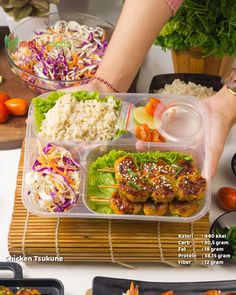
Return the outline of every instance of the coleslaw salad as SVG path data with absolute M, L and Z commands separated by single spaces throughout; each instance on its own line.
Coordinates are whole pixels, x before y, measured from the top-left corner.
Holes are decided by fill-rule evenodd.
M 49 143 L 43 148 L 40 142 L 38 142 L 38 152 L 32 166 L 32 170 L 26 175 L 26 181 L 29 188 L 28 192 L 28 196 L 32 197 L 35 203 L 38 203 L 39 207 L 44 210 L 50 212 L 63 212 L 72 209 L 77 203 L 79 199 L 79 190 L 81 177 L 80 176 L 81 167 L 79 163 L 74 160 L 70 152 L 66 149 L 64 147 Z
M 75 21 L 68 21 L 61 20 L 46 29 L 39 32 L 34 32 L 35 36 L 31 40 L 18 42 L 19 43 L 15 51 L 11 52 L 11 57 L 17 66 L 28 73 L 43 78 L 54 80 L 69 81 L 90 79 L 95 73 L 101 61 L 108 43 L 105 34 L 105 30 L 99 26 L 92 28 L 86 25 L 82 25 Z

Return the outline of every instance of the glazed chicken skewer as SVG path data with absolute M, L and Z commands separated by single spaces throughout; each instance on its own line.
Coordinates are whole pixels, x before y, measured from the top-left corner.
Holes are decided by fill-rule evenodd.
M 193 166 L 192 162 L 188 160 L 180 160 L 175 164 L 169 164 L 165 161 L 161 159 L 146 161 L 141 161 L 130 155 L 119 157 L 114 163 L 114 168 L 111 167 L 96 169 L 101 172 L 115 173 L 115 180 L 118 182 L 110 185 L 99 185 L 98 188 L 102 189 L 111 188 L 115 189 L 112 195 L 109 199 L 89 196 L 92 201 L 109 203 L 110 207 L 115 214 L 137 214 L 143 210 L 145 215 L 159 216 L 164 215 L 169 211 L 172 215 L 190 216 L 196 212 L 198 208 L 198 201 L 203 199 L 206 185 L 206 180 L 200 174 L 199 170 Z
M 167 213 L 168 209 L 168 203 L 155 203 L 151 201 L 141 202 L 137 202 L 135 203 L 121 197 L 119 193 L 119 190 L 116 190 L 112 195 L 110 198 L 102 198 L 95 196 L 90 196 L 90 200 L 93 201 L 103 203 L 109 203 L 111 208 L 115 214 L 137 214 L 141 212 L 141 210 L 143 210 L 145 215 L 154 216 L 159 216 L 164 215 Z

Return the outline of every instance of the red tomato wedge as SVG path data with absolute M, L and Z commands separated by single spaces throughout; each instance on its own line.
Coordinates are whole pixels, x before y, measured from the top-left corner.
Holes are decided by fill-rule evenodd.
M 146 112 L 150 115 L 153 116 L 154 116 L 154 114 L 158 106 L 161 102 L 159 99 L 155 98 L 150 98 L 146 106 L 145 107 Z
M 147 124 L 141 124 L 137 126 L 136 129 L 135 133 L 136 137 L 137 138 L 143 141 L 148 142 L 165 142 L 165 140 L 161 134 L 155 129 L 150 129 Z
M 141 124 L 136 127 L 136 131 L 135 133 L 137 138 L 144 141 L 150 142 L 152 138 L 151 130 L 149 128 L 146 124 Z
M 155 129 L 153 130 L 151 130 L 151 136 L 152 140 L 150 141 L 155 142 L 165 142 L 165 140 L 161 134 Z

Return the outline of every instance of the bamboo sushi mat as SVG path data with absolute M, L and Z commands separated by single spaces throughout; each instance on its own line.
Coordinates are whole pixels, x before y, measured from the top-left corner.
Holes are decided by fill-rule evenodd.
M 36 256 L 42 256 L 57 257 L 69 262 L 111 262 L 121 264 L 132 267 L 132 262 L 160 262 L 176 266 L 178 266 L 180 261 L 189 261 L 193 263 L 203 264 L 205 259 L 203 253 L 209 235 L 209 219 L 208 215 L 197 221 L 192 223 L 145 222 L 141 221 L 92 219 L 60 218 L 44 218 L 32 215 L 24 207 L 21 198 L 21 194 L 23 171 L 24 150 L 23 148 L 18 170 L 14 209 L 11 222 L 9 234 L 9 252 L 11 256 L 28 258 Z M 181 238 L 179 234 L 191 236 L 187 238 Z M 187 255 L 184 259 L 182 255 Z

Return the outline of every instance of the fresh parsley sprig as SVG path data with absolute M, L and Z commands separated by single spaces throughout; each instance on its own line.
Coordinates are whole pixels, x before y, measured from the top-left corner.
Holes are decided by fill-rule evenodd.
M 199 47 L 203 49 L 205 56 L 212 55 L 218 57 L 222 57 L 226 55 L 236 56 L 236 0 L 185 0 L 176 15 L 170 19 L 170 21 L 166 24 L 157 38 L 155 44 L 160 45 L 164 50 L 171 49 L 182 51 L 195 47 Z

